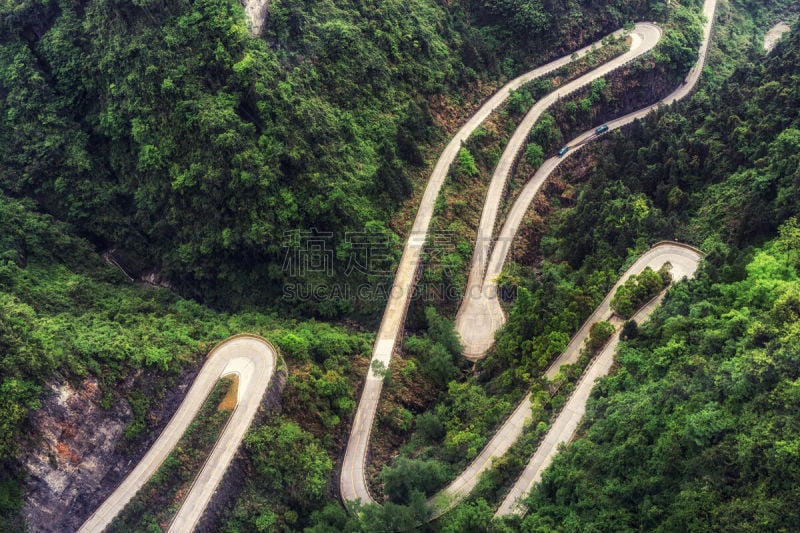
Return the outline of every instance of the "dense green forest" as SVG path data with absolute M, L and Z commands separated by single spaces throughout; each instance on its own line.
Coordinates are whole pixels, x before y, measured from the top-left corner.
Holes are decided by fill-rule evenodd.
M 675 238 L 698 245 L 726 273 L 742 270 L 747 247 L 775 234 L 780 223 L 796 213 L 796 144 L 792 144 L 798 120 L 798 95 L 793 81 L 797 71 L 797 52 L 792 44 L 779 48 L 765 61 L 761 50 L 751 47 L 725 85 L 712 94 L 708 86 L 719 82 L 709 66 L 710 81 L 703 80 L 694 98 L 633 124 L 626 133 L 601 142 L 589 157 L 594 166 L 588 171 L 565 170 L 557 179 L 560 184 L 547 190 L 548 202 L 539 237 L 529 240 L 530 250 L 519 250 L 518 256 L 538 264 L 535 272 L 521 262 L 509 265 L 503 277 L 508 292 L 517 294 L 517 302 L 510 311 L 509 323 L 498 338 L 496 357 L 486 361 L 487 369 L 494 373 L 504 370 L 517 375 L 536 375 L 555 353 L 560 352 L 570 335 L 614 283 L 619 271 L 654 242 Z M 573 180 L 571 194 L 563 182 Z M 520 292 L 534 296 L 520 298 Z
M 647 13 L 650 3 L 615 2 L 565 11 L 566 2 L 528 2 L 525 9 L 547 11 L 533 33 L 509 32 L 502 13 L 514 7 L 476 3 L 273 2 L 263 38 L 250 38 L 241 8 L 235 1 L 170 2 L 66 1 L 6 2 L 0 6 L 0 135 L 6 147 L 0 155 L 0 291 L 1 415 L 2 420 L 0 506 L 6 529 L 17 529 L 20 497 L 18 454 L 32 444 L 24 439 L 29 411 L 39 407 L 49 381 L 97 377 L 108 408 L 127 399 L 134 415 L 121 448 L 136 450 L 152 430 L 148 413 L 186 368 L 196 366 L 212 344 L 234 332 L 251 331 L 266 335 L 280 346 L 290 368 L 283 422 L 270 421 L 247 441 L 252 469 L 295 477 L 307 464 L 285 460 L 293 449 L 320 467 L 311 488 L 304 482 L 278 496 L 256 478 L 248 482 L 230 520 L 249 524 L 264 501 L 278 512 L 299 512 L 305 518 L 323 496 L 318 479 L 326 479 L 355 405 L 354 395 L 370 345 L 369 336 L 315 322 L 282 319 L 286 312 L 330 316 L 349 310 L 350 302 L 288 306 L 278 315 L 246 309 L 232 314 L 220 313 L 164 290 L 131 285 L 119 271 L 103 264 L 98 253 L 113 247 L 117 261 L 135 276 L 153 267 L 181 293 L 221 307 L 239 309 L 248 302 L 273 303 L 284 281 L 285 232 L 313 227 L 334 231 L 336 259 L 349 254 L 342 235 L 350 229 L 388 235 L 392 214 L 409 193 L 449 127 L 435 116 L 456 120 L 497 82 Z M 272 458 L 259 451 L 258 434 L 285 440 L 287 453 Z M 434 359 L 421 372 L 442 380 L 453 373 Z M 123 386 L 126 377 L 143 367 L 144 377 Z M 304 281 L 317 284 L 321 277 L 311 272 Z M 373 315 L 378 316 L 382 302 L 371 302 Z M 570 18 L 571 32 L 559 29 Z
M 345 283 L 386 284 L 391 278 L 346 276 L 342 269 L 351 250 L 346 231 L 377 233 L 398 249 L 409 223 L 396 215 L 423 181 L 448 132 L 494 85 L 627 22 L 665 17 L 663 2 L 534 0 L 370 2 L 274 0 L 263 37 L 251 39 L 241 7 L 234 1 L 43 0 L 0 4 L 0 195 L 0 530 L 21 530 L 22 472 L 17 458 L 27 445 L 28 413 L 40 407 L 49 382 L 95 376 L 110 408 L 127 399 L 134 414 L 120 447 L 136 454 L 153 428 L 147 414 L 186 370 L 198 366 L 212 344 L 240 330 L 261 333 L 279 346 L 289 368 L 282 413 L 254 426 L 245 441 L 243 486 L 223 510 L 223 531 L 375 531 L 411 527 L 428 515 L 424 500 L 474 457 L 526 388 L 537 390 L 533 427 L 513 454 L 480 483 L 474 498 L 427 528 L 444 531 L 485 531 L 496 503 L 570 389 L 551 397 L 539 376 L 632 259 L 657 240 L 675 237 L 702 247 L 708 257 L 697 280 L 675 288 L 649 325 L 628 327 L 617 372 L 596 389 L 580 438 L 555 463 L 529 501 L 532 508 L 524 520 L 495 526 L 499 530 L 799 528 L 796 327 L 798 309 L 800 146 L 800 37 L 796 32 L 765 59 L 755 42 L 765 27 L 792 2 L 733 1 L 722 10 L 709 68 L 695 97 L 606 138 L 586 154 L 584 168 L 561 176 L 575 194 L 549 187 L 541 231 L 502 276 L 510 316 L 491 355 L 469 373 L 450 323 L 433 308 L 421 308 L 418 331 L 405 342 L 405 357 L 386 373 L 388 401 L 381 422 L 406 437 L 401 458 L 375 476 L 389 503 L 348 514 L 335 499 L 336 469 L 374 339 L 357 323 L 331 324 L 303 317 L 357 317 L 374 325 L 383 309 L 382 301 L 276 302 L 289 278 L 285 265 L 287 231 L 333 231 L 334 278 Z M 132 274 L 157 269 L 176 291 L 135 285 L 99 257 L 109 247 Z M 692 49 L 677 32 L 660 52 Z M 300 281 L 318 286 L 327 273 L 305 272 Z M 145 374 L 123 387 L 127 377 L 141 368 Z
M 728 345 L 735 345 L 748 326 L 735 319 L 754 302 L 734 298 L 750 285 L 745 281 L 756 248 L 776 234 L 781 224 L 798 213 L 798 161 L 797 126 L 800 121 L 797 82 L 800 71 L 800 40 L 796 34 L 767 58 L 749 33 L 760 12 L 736 8 L 720 16 L 737 23 L 717 29 L 727 37 L 712 51 L 739 46 L 743 55 L 728 59 L 719 73 L 712 62 L 696 96 L 600 143 L 588 156 L 593 169 L 564 171 L 561 182 L 588 174 L 588 182 L 572 181 L 573 193 L 567 196 L 563 186 L 549 188 L 546 200 L 549 205 L 543 235 L 519 255 L 534 259 L 535 269 L 522 263 L 510 265 L 503 277 L 507 292 L 516 295 L 507 326 L 499 333 L 495 352 L 479 365 L 480 375 L 462 384 L 452 383 L 433 409 L 417 417 L 417 432 L 402 451 L 418 463 L 397 463 L 411 481 L 423 470 L 427 479 L 447 479 L 448 453 L 457 448 L 456 472 L 485 443 L 494 427 L 513 404 L 521 387 L 530 387 L 556 354 L 561 352 L 574 331 L 608 291 L 626 265 L 657 240 L 676 238 L 696 244 L 708 253 L 706 264 L 697 284 L 706 288 L 676 302 L 672 298 L 659 316 L 670 312 L 684 337 L 692 328 L 678 318 L 690 312 L 692 302 L 714 311 L 713 333 L 691 335 L 699 349 L 681 343 L 673 372 L 688 372 L 692 361 L 706 359 Z M 687 446 L 677 446 L 675 454 L 662 461 L 643 437 L 637 452 L 630 451 L 627 429 L 646 425 L 673 428 L 687 438 L 684 427 L 669 417 L 673 408 L 702 422 L 704 404 L 669 404 L 662 413 L 665 392 L 674 393 L 674 374 L 663 376 L 661 394 L 651 394 L 650 373 L 639 378 L 636 405 L 650 402 L 654 411 L 602 426 L 604 441 L 607 464 L 592 471 L 594 447 L 587 454 L 577 449 L 553 481 L 538 491 L 524 524 L 510 523 L 512 530 L 613 529 L 609 517 L 623 516 L 622 529 L 676 528 L 689 514 L 708 507 L 707 522 L 693 522 L 692 530 L 731 528 L 739 520 L 772 528 L 797 519 L 796 475 L 788 474 L 791 483 L 766 471 L 736 484 L 730 470 L 716 471 L 733 459 Z M 441 520 L 441 528 L 456 531 L 473 523 L 484 529 L 492 514 L 491 507 L 524 463 L 526 443 L 513 451 L 482 481 L 469 502 Z M 673 360 L 660 355 L 673 337 L 653 337 L 646 328 L 632 344 L 646 342 L 662 370 Z M 758 428 L 761 448 L 775 444 L 763 440 L 773 432 L 791 448 L 797 436 L 782 420 Z M 687 478 L 655 483 L 648 468 L 674 464 L 686 457 L 679 469 Z M 726 430 L 753 426 L 752 419 L 739 418 L 748 406 L 729 407 Z M 768 268 L 766 286 L 797 277 L 795 266 Z M 718 396 L 713 375 L 681 394 L 684 399 L 697 391 Z M 564 400 L 543 398 L 533 419 L 544 420 Z M 716 488 L 705 490 L 688 484 L 703 465 Z M 788 364 L 787 373 L 769 384 L 788 387 L 797 377 L 796 368 Z M 619 468 L 618 459 L 633 453 L 632 464 L 644 457 L 641 471 Z M 733 518 L 720 517 L 734 494 L 743 514 Z M 683 496 L 706 499 L 689 510 L 680 509 Z M 394 500 L 412 502 L 405 520 L 413 520 L 412 489 Z M 415 489 L 429 494 L 439 486 L 420 482 Z M 637 325 L 626 324 L 626 337 L 637 337 Z M 530 438 L 534 443 L 541 428 L 533 425 Z M 617 390 L 600 389 L 598 401 Z M 637 483 L 654 483 L 647 493 Z M 608 484 L 596 480 L 614 473 Z M 764 516 L 753 513 L 769 504 Z M 407 343 L 414 358 L 416 342 Z M 651 355 L 646 351 L 637 355 L 638 361 Z M 651 505 L 649 521 L 641 516 Z M 716 290 L 728 296 L 727 300 L 715 296 Z M 768 310 L 775 300 L 761 302 Z M 774 254 L 775 247 L 761 253 Z
M 795 218 L 783 225 L 779 238 L 755 250 L 739 281 L 722 282 L 708 269 L 695 280 L 672 291 L 662 310 L 618 351 L 619 370 L 594 390 L 583 436 L 558 457 L 528 501 L 532 512 L 518 525 L 521 531 L 583 530 L 707 531 L 794 530 L 800 528 L 798 481 L 800 477 L 800 426 L 798 422 L 800 370 L 797 329 L 800 307 L 800 229 Z
M 67 1 L 9 3 L 0 8 L 0 69 L 2 73 L 0 139 L 4 144 L 0 185 L 9 194 L 34 197 L 39 207 L 72 224 L 98 248 L 115 247 L 132 272 L 155 267 L 185 295 L 228 307 L 249 303 L 272 304 L 288 276 L 283 269 L 287 232 L 315 229 L 334 233 L 328 245 L 340 260 L 350 251 L 345 232 L 405 233 L 406 227 L 388 228 L 393 211 L 411 193 L 414 175 L 423 175 L 431 149 L 445 138 L 433 115 L 452 115 L 477 96 L 476 83 L 493 84 L 636 18 L 651 18 L 650 2 L 615 1 L 582 7 L 566 0 L 437 3 L 429 0 L 406 2 L 308 2 L 285 0 L 272 2 L 263 38 L 250 38 L 241 7 L 233 0 L 123 2 L 114 0 Z M 295 300 L 293 309 L 328 317 L 352 310 L 353 301 L 324 301 L 305 306 Z M 325 281 L 319 272 L 306 272 L 300 279 L 312 285 Z M 345 265 L 338 264 L 335 274 L 347 283 L 364 282 L 357 276 L 344 277 Z M 361 302 L 365 313 L 378 313 L 382 303 Z
M 300 322 L 253 311 L 231 314 L 215 312 L 192 301 L 179 298 L 168 290 L 130 285 L 118 270 L 104 264 L 88 242 L 73 235 L 67 225 L 33 211 L 33 202 L 0 196 L 0 367 L 3 376 L 0 382 L 0 471 L 0 530 L 20 530 L 18 511 L 21 504 L 19 454 L 37 443 L 28 435 L 27 414 L 40 407 L 46 384 L 55 380 L 78 380 L 88 377 L 97 377 L 105 409 L 113 409 L 126 400 L 134 413 L 118 447 L 124 452 L 137 454 L 155 431 L 150 414 L 188 367 L 198 367 L 211 345 L 237 332 L 248 331 L 267 336 L 280 347 L 291 377 L 284 392 L 285 416 L 304 423 L 304 430 L 294 425 L 298 446 L 306 447 L 321 465 L 329 464 L 355 405 L 355 392 L 364 372 L 358 366 L 371 352 L 372 336 L 316 321 Z M 277 422 L 269 420 L 252 431 L 264 433 Z M 251 459 L 257 469 L 263 460 L 254 447 Z M 316 502 L 300 498 L 297 509 Z M 146 371 L 131 382 L 129 378 L 141 368 Z M 292 453 L 287 445 L 281 464 Z M 319 474 L 326 480 L 331 466 Z M 308 490 L 302 482 L 299 491 Z
M 718 29 L 727 39 L 713 50 L 738 47 L 744 55 L 726 59 L 721 73 L 708 69 L 709 74 L 691 103 L 680 104 L 601 144 L 589 157 L 597 166 L 575 196 L 559 196 L 563 190 L 550 190 L 548 200 L 553 206 L 544 235 L 527 255 L 537 257 L 536 269 L 512 264 L 505 277 L 509 291 L 517 295 L 507 327 L 499 334 L 496 352 L 479 365 L 480 375 L 461 384 L 452 382 L 434 408 L 416 417 L 416 432 L 402 450 L 409 457 L 384 470 L 384 488 L 392 500 L 409 506 L 387 505 L 382 512 L 370 511 L 367 527 L 331 507 L 316 517 L 318 531 L 398 526 L 418 520 L 423 495 L 433 493 L 449 476 L 446 465 L 456 457 L 456 471 L 486 442 L 492 429 L 518 398 L 519 387 L 529 387 L 553 357 L 562 351 L 573 331 L 603 297 L 629 261 L 660 239 L 677 237 L 695 243 L 710 251 L 702 278 L 713 275 L 717 283 L 735 283 L 741 279 L 753 246 L 774 235 L 782 221 L 796 212 L 797 146 L 778 152 L 769 146 L 783 142 L 797 123 L 797 39 L 775 53 L 765 65 L 759 44 L 748 33 L 763 12 L 738 8 L 722 12 L 727 19 L 738 23 Z M 532 446 L 547 426 L 547 413 L 557 410 L 564 397 L 550 399 L 537 393 L 534 420 L 542 420 L 520 447 L 512 450 L 478 486 L 471 502 L 461 505 L 432 528 L 449 531 L 486 530 L 492 515 L 492 505 L 525 462 Z M 714 210 L 751 227 L 737 210 L 751 208 L 737 195 L 722 198 L 709 192 L 727 182 L 730 191 L 741 191 L 744 184 L 735 174 L 741 165 L 770 170 L 791 163 L 788 174 L 768 173 L 774 183 L 782 176 L 783 194 L 771 190 L 753 209 L 775 221 L 743 238 L 737 238 L 709 216 L 709 205 L 716 203 Z M 550 498 L 557 499 L 562 482 L 573 488 L 572 500 L 556 500 L 555 509 L 537 517 L 540 500 L 535 500 L 524 525 L 509 523 L 511 530 L 581 529 L 594 527 L 616 529 L 610 522 L 577 522 L 569 508 L 576 501 L 603 517 L 602 502 L 617 496 L 626 501 L 619 491 L 601 499 L 602 484 L 590 496 L 581 494 L 585 487 L 561 478 L 548 486 Z M 743 145 L 735 139 L 718 140 L 703 127 L 715 120 L 727 135 L 726 120 L 733 113 L 750 120 L 742 131 L 752 132 L 754 145 L 763 144 L 751 159 L 737 159 L 738 166 L 717 167 L 721 157 L 738 152 Z M 740 92 L 735 99 L 725 90 L 712 98 L 711 89 L 722 87 L 726 68 L 730 70 Z M 695 143 L 706 143 L 705 155 L 715 152 L 714 160 L 706 160 L 694 153 L 677 158 L 675 154 L 688 152 Z M 416 339 L 406 343 L 412 362 L 420 360 L 421 353 L 443 353 L 438 347 L 419 353 Z M 741 485 L 738 495 L 751 495 L 752 509 L 759 506 L 755 485 Z M 625 441 L 609 453 L 609 468 L 622 469 L 614 462 L 624 451 Z M 620 528 L 654 527 L 655 522 L 618 522 Z M 593 472 L 576 472 L 577 467 L 563 474 L 593 480 Z M 629 339 L 638 336 L 637 325 L 629 322 L 624 330 Z M 780 214 L 778 197 L 790 198 L 791 208 Z M 696 472 L 704 456 L 682 468 L 688 473 Z M 790 503 L 771 513 L 773 519 L 794 509 Z M 400 493 L 391 482 L 402 472 L 405 482 Z M 669 174 L 691 182 L 677 187 L 670 183 Z M 714 525 L 694 522 L 692 530 L 713 529 Z M 658 190 L 672 192 L 672 207 L 667 193 L 658 203 Z M 686 449 L 682 447 L 670 460 L 674 463 Z M 796 502 L 791 493 L 784 492 L 785 501 Z M 648 399 L 653 404 L 663 403 L 661 396 Z M 686 163 L 680 170 L 673 168 L 676 160 Z M 728 294 L 735 294 L 742 286 L 731 286 Z M 585 464 L 591 464 L 591 455 L 582 455 Z M 711 230 L 705 233 L 695 231 L 700 225 Z M 647 182 L 648 172 L 659 176 Z M 677 122 L 683 135 L 674 134 Z M 779 92 L 782 97 L 778 102 L 771 99 Z M 773 89 L 764 95 L 763 86 Z M 611 490 L 626 483 L 616 482 Z M 745 517 L 751 525 L 756 519 Z
M 564 278 L 586 284 L 599 272 L 620 269 L 619 258 L 630 257 L 655 240 L 677 236 L 700 245 L 709 255 L 698 279 L 675 289 L 655 317 L 619 350 L 619 370 L 595 390 L 582 434 L 557 460 L 529 500 L 531 511 L 521 523 L 508 523 L 515 530 L 792 530 L 798 528 L 798 447 L 800 432 L 796 420 L 797 347 L 793 336 L 798 267 L 797 217 L 798 213 L 800 96 L 800 40 L 796 32 L 767 59 L 745 61 L 715 94 L 702 89 L 691 101 L 655 116 L 612 141 L 612 152 L 594 151 L 597 166 L 572 207 L 561 210 L 552 222 L 552 236 L 542 239 L 540 252 L 548 261 L 562 264 Z

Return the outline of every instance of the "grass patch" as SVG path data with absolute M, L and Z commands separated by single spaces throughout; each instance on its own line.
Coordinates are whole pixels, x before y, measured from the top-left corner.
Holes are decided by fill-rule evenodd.
M 217 407 L 217 412 L 228 411 L 232 411 L 236 406 L 238 402 L 238 395 L 239 377 L 235 374 L 225 379 L 230 380 L 230 384 L 225 395 L 222 399 Z

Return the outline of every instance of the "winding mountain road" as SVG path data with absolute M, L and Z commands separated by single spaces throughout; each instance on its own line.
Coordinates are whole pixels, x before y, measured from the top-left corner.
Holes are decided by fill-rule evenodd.
M 541 478 L 542 473 L 557 454 L 559 444 L 570 442 L 584 414 L 586 403 L 596 380 L 610 371 L 620 332 L 616 332 L 611 340 L 595 359 L 577 385 L 564 408 L 558 416 L 523 472 L 499 507 L 495 516 L 524 513 L 526 508 L 518 503 Z M 631 275 L 638 273 L 648 266 L 657 271 L 665 262 L 671 263 L 673 279 L 689 278 L 694 275 L 702 255 L 700 251 L 681 243 L 660 243 L 644 254 L 631 266 L 573 338 L 564 353 L 552 363 L 545 375 L 552 380 L 563 365 L 577 362 L 582 343 L 588 336 L 591 324 L 611 318 L 610 301 L 617 288 Z M 506 241 L 513 238 L 528 206 L 546 178 L 564 158 L 552 158 L 543 165 L 521 193 L 506 220 L 486 276 L 486 284 L 496 292 L 495 280 L 501 271 L 508 251 Z M 681 86 L 658 103 L 608 123 L 609 130 L 619 128 L 645 116 L 662 105 L 668 105 L 689 95 L 699 79 L 704 65 L 710 40 L 717 0 L 705 0 L 703 12 L 706 19 L 698 61 Z M 633 318 L 640 323 L 648 319 L 663 297 L 663 292 L 659 297 L 638 311 Z M 596 134 L 592 129 L 572 141 L 571 146 L 581 147 Z M 528 408 L 517 409 L 530 413 L 530 394 L 523 402 Z M 503 427 L 497 433 L 504 433 Z
M 515 150 L 506 149 L 494 174 L 483 212 L 471 269 L 469 288 L 457 317 L 456 328 L 467 347 L 466 354 L 473 359 L 480 358 L 493 342 L 495 333 L 506 320 L 497 298 L 495 280 L 500 273 L 522 218 L 542 184 L 564 158 L 552 158 L 546 161 L 522 192 L 512 208 L 500 233 L 487 265 L 486 258 L 504 184 L 535 120 L 527 117 L 541 115 L 541 106 L 536 114 L 530 111 L 513 136 Z M 395 280 L 398 297 L 390 300 L 372 357 L 388 367 L 403 320 L 419 259 L 434 203 L 443 179 L 462 142 L 477 125 L 476 116 L 486 117 L 483 107 L 451 142 L 439 161 L 427 189 Z M 374 502 L 369 492 L 365 475 L 369 438 L 382 386 L 382 378 L 370 371 L 353 425 L 340 479 L 341 496 L 344 501 Z M 526 396 L 477 457 L 451 484 L 430 500 L 434 508 L 434 516 L 439 516 L 454 506 L 473 489 L 481 473 L 491 466 L 492 460 L 503 455 L 522 433 L 525 421 L 530 415 L 530 397 Z M 643 117 L 663 105 L 668 105 L 689 95 L 701 75 L 709 44 L 716 0 L 706 0 L 702 11 L 706 19 L 698 60 L 681 86 L 659 102 L 608 123 L 610 129 L 616 129 Z M 692 276 L 700 256 L 698 251 L 678 243 L 663 243 L 643 255 L 618 283 L 647 266 L 658 268 L 666 262 L 671 262 L 675 279 Z M 553 377 L 563 364 L 575 361 L 592 323 L 587 321 L 564 352 L 547 371 L 547 377 Z M 559 415 L 545 440 L 562 442 L 561 438 L 552 434 L 556 427 L 577 425 L 583 413 L 573 406 Z M 636 26 L 645 34 L 638 48 L 641 54 L 652 48 L 652 37 L 662 33 L 653 25 L 641 24 Z M 587 398 L 595 380 L 585 376 L 574 393 L 575 403 Z M 594 136 L 593 129 L 572 140 L 570 155 Z M 589 320 L 604 316 L 613 289 Z M 530 487 L 520 480 L 515 488 L 523 495 Z M 558 97 L 551 94 L 539 101 L 552 104 Z M 581 78 L 584 85 L 595 79 L 590 72 Z M 601 376 L 601 364 L 586 375 Z M 556 96 L 577 88 L 567 86 L 556 91 Z M 629 56 L 606 73 L 630 60 Z M 512 494 L 513 501 L 520 497 Z
M 504 187 L 517 156 L 524 146 L 533 123 L 529 123 L 527 119 L 518 127 L 512 138 L 515 143 L 512 151 L 510 142 L 494 174 L 482 217 L 466 293 L 456 318 L 456 328 L 465 347 L 465 355 L 472 360 L 481 359 L 493 344 L 495 332 L 505 323 L 505 316 L 498 300 L 496 280 L 500 274 L 520 224 L 531 202 L 547 179 L 562 161 L 573 154 L 596 136 L 594 128 L 573 139 L 568 145 L 570 149 L 564 156 L 547 159 L 524 187 L 507 217 L 505 223 L 496 240 L 492 241 L 492 233 Z M 711 25 L 717 0 L 706 0 L 703 13 L 707 21 L 697 63 L 691 70 L 681 86 L 658 102 L 609 122 L 609 131 L 620 128 L 642 118 L 662 106 L 669 105 L 688 96 L 694 88 L 702 72 L 710 38 Z M 491 247 L 492 255 L 487 266 L 485 254 Z M 535 112 L 533 108 L 528 116 Z
M 399 264 L 390 296 L 373 351 L 372 362 L 379 361 L 384 368 L 388 368 L 398 339 L 401 334 L 406 312 L 412 293 L 420 256 L 425 244 L 436 200 L 450 167 L 462 145 L 476 128 L 500 105 L 505 101 L 512 91 L 532 80 L 547 74 L 586 54 L 594 47 L 603 46 L 601 41 L 577 51 L 577 55 L 566 56 L 531 71 L 511 81 L 490 98 L 455 135 L 439 158 L 429 180 L 410 235 Z M 341 498 L 345 501 L 375 502 L 369 493 L 365 472 L 370 435 L 382 388 L 383 380 L 381 375 L 369 370 L 354 420 L 342 468 L 340 483 Z M 560 89 L 557 94 L 566 94 L 604 75 L 634 58 L 650 50 L 659 40 L 662 31 L 656 26 L 646 22 L 636 25 L 632 33 L 632 47 L 630 51 L 601 66 Z M 539 102 L 549 102 L 543 107 L 537 104 L 539 112 L 557 100 L 558 96 L 548 95 Z M 529 112 L 523 122 L 529 129 L 537 117 Z M 510 167 L 513 162 L 502 159 L 500 164 Z M 499 192 L 488 193 L 499 202 Z M 507 151 L 503 158 L 512 158 L 516 155 Z M 624 31 L 618 31 L 611 35 L 620 36 Z
M 585 412 L 586 403 L 597 379 L 608 374 L 613 362 L 620 331 L 616 331 L 599 355 L 594 358 L 574 389 L 566 404 L 555 420 L 521 475 L 497 510 L 496 517 L 525 511 L 517 502 L 527 494 L 557 453 L 559 444 L 566 443 L 572 439 Z M 641 256 L 626 272 L 570 342 L 564 353 L 552 363 L 545 374 L 551 381 L 558 373 L 562 365 L 577 363 L 583 342 L 588 338 L 591 325 L 597 322 L 611 319 L 613 314 L 609 304 L 617 288 L 632 275 L 639 273 L 647 267 L 658 270 L 666 263 L 670 263 L 674 282 L 693 277 L 702 258 L 702 253 L 691 247 L 679 243 L 665 242 L 657 245 Z M 659 296 L 640 309 L 632 318 L 638 323 L 645 322 L 660 303 L 666 291 L 662 291 Z M 529 417 L 531 406 L 531 397 L 529 393 L 523 402 L 525 414 Z M 498 434 L 504 433 L 502 427 Z
M 256 413 L 276 367 L 277 352 L 273 346 L 263 338 L 252 335 L 242 334 L 229 338 L 218 345 L 211 351 L 183 401 L 159 437 L 139 463 L 120 485 L 85 522 L 78 531 L 84 533 L 95 533 L 105 530 L 125 506 L 158 470 L 185 432 L 220 378 L 234 374 L 239 378 L 237 404 L 204 465 L 170 526 L 169 532 L 191 532 L 199 521 L 207 505 L 223 477 Z
M 102 532 L 156 472 L 192 422 L 219 378 L 232 374 L 239 375 L 238 403 L 171 525 L 169 531 L 191 531 L 196 527 L 257 411 L 276 367 L 277 350 L 265 339 L 247 334 L 232 337 L 214 348 L 177 411 L 143 459 L 113 493 L 83 524 L 79 532 Z M 471 357 L 480 357 L 505 319 L 496 299 L 489 292 L 504 263 L 510 243 L 529 204 L 543 182 L 563 159 L 548 159 L 525 188 L 509 214 L 497 241 L 505 246 L 496 245 L 489 256 L 491 238 L 504 186 L 530 129 L 543 110 L 562 97 L 654 48 L 662 35 L 659 27 L 643 22 L 633 29 L 631 50 L 541 99 L 528 113 L 503 154 L 491 182 L 482 216 L 468 286 L 477 290 L 468 294 L 456 320 Z M 437 197 L 451 165 L 464 141 L 513 91 L 528 82 L 549 73 L 588 53 L 596 43 L 512 80 L 488 100 L 456 134 L 441 155 L 431 175 L 401 259 L 372 354 L 372 361 L 388 367 L 402 329 Z M 526 493 L 555 454 L 558 443 L 570 440 L 577 426 L 595 378 L 609 371 L 617 337 L 591 365 L 546 438 L 497 514 L 519 511 L 515 501 Z M 343 461 L 340 483 L 341 497 L 345 501 L 374 502 L 367 487 L 365 472 L 370 437 L 384 378 L 375 368 L 368 370 Z M 491 466 L 492 459 L 503 455 L 521 434 L 526 419 L 530 414 L 530 396 L 526 397 L 469 467 L 432 500 L 437 517 L 455 505 L 473 489 L 481 473 Z M 656 269 L 669 260 L 676 278 L 693 275 L 700 257 L 698 251 L 677 243 L 662 243 L 640 257 L 620 281 L 649 265 Z M 710 22 L 705 29 L 699 62 L 686 79 L 686 83 L 660 103 L 608 123 L 611 130 L 620 127 L 690 93 L 702 70 L 710 33 Z M 613 290 L 572 340 L 568 348 L 549 368 L 547 376 L 553 377 L 563 363 L 573 362 L 592 322 L 610 313 L 606 306 Z M 713 16 L 716 0 L 707 0 L 704 9 L 709 21 Z M 579 147 L 593 136 L 592 130 L 570 143 Z M 647 317 L 658 302 L 652 302 L 636 316 Z
M 611 319 L 613 313 L 610 308 L 610 302 L 617 288 L 625 282 L 630 276 L 638 274 L 648 267 L 658 271 L 666 262 L 672 265 L 671 272 L 675 281 L 693 276 L 702 254 L 695 249 L 681 243 L 665 242 L 658 244 L 640 256 L 628 269 L 609 292 L 603 301 L 572 338 L 564 351 L 548 368 L 544 375 L 550 380 L 554 379 L 563 365 L 576 363 L 580 355 L 580 350 L 588 336 L 591 325 L 597 322 Z M 504 455 L 522 434 L 526 421 L 530 418 L 532 403 L 531 393 L 528 393 L 476 458 L 457 478 L 430 501 L 434 509 L 434 516 L 438 517 L 454 507 L 460 501 L 467 497 L 478 482 L 480 474 L 491 467 L 493 460 Z M 577 425 L 583 414 L 581 410 L 573 406 L 569 410 L 565 408 L 554 422 L 553 427 Z M 587 398 L 597 374 L 588 371 L 585 377 L 577 384 L 576 389 L 569 401 L 573 403 L 577 402 L 576 397 Z M 527 485 L 519 484 L 518 492 L 528 489 Z M 637 320 L 642 319 L 640 311 L 637 315 Z M 513 502 L 520 496 L 514 494 Z M 596 370 L 604 368 L 601 364 Z
M 465 356 L 471 360 L 482 358 L 493 342 L 493 333 L 504 323 L 493 310 L 488 313 L 485 304 L 487 294 L 483 294 L 484 280 L 495 227 L 500 205 L 507 182 L 511 176 L 518 156 L 527 144 L 530 131 L 544 112 L 562 98 L 619 68 L 653 49 L 661 39 L 662 31 L 658 26 L 648 23 L 638 23 L 631 34 L 632 41 L 630 50 L 543 97 L 532 106 L 511 137 L 494 171 L 487 193 L 476 237 L 469 277 L 463 301 L 456 318 L 455 327 L 462 340 Z M 491 337 L 487 340 L 486 331 L 492 331 Z

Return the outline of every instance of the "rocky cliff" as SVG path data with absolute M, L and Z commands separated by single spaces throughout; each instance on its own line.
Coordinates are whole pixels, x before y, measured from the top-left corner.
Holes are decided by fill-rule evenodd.
M 147 374 L 137 373 L 117 387 L 112 397 L 107 397 L 93 377 L 78 383 L 53 383 L 41 409 L 33 415 L 30 439 L 26 446 L 29 451 L 23 459 L 26 472 L 24 515 L 29 531 L 62 533 L 76 530 L 133 468 L 159 434 L 180 403 L 198 371 L 195 367 L 185 370 L 169 384 L 163 397 L 148 414 L 144 435 L 131 442 L 125 442 L 123 435 L 133 416 L 132 409 L 124 398 L 128 391 L 137 390 L 153 393 L 151 389 L 165 386 L 165 382 Z
M 30 531 L 74 531 L 81 524 L 81 519 L 90 513 L 94 503 L 92 495 L 108 479 L 113 484 L 121 475 L 120 469 L 127 466 L 116 460 L 115 445 L 132 417 L 130 406 L 122 399 L 112 409 L 106 410 L 101 407 L 101 393 L 95 380 L 88 379 L 77 385 L 66 384 L 51 384 L 51 393 L 33 417 L 34 432 L 32 436 L 36 444 L 26 456 L 24 462 L 28 473 L 26 501 L 24 515 Z
M 269 0 L 240 0 L 251 23 L 251 31 L 253 35 L 259 35 L 261 32 L 266 21 L 268 10 Z

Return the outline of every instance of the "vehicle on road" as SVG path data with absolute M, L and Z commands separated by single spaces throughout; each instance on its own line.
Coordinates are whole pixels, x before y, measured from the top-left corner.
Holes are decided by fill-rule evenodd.
M 568 151 L 569 150 L 569 146 L 567 145 L 563 147 L 558 151 L 559 158 L 565 155 Z
M 602 134 L 608 131 L 609 130 L 609 126 L 606 124 L 605 124 L 601 126 L 597 128 L 596 127 L 595 133 L 598 135 Z

